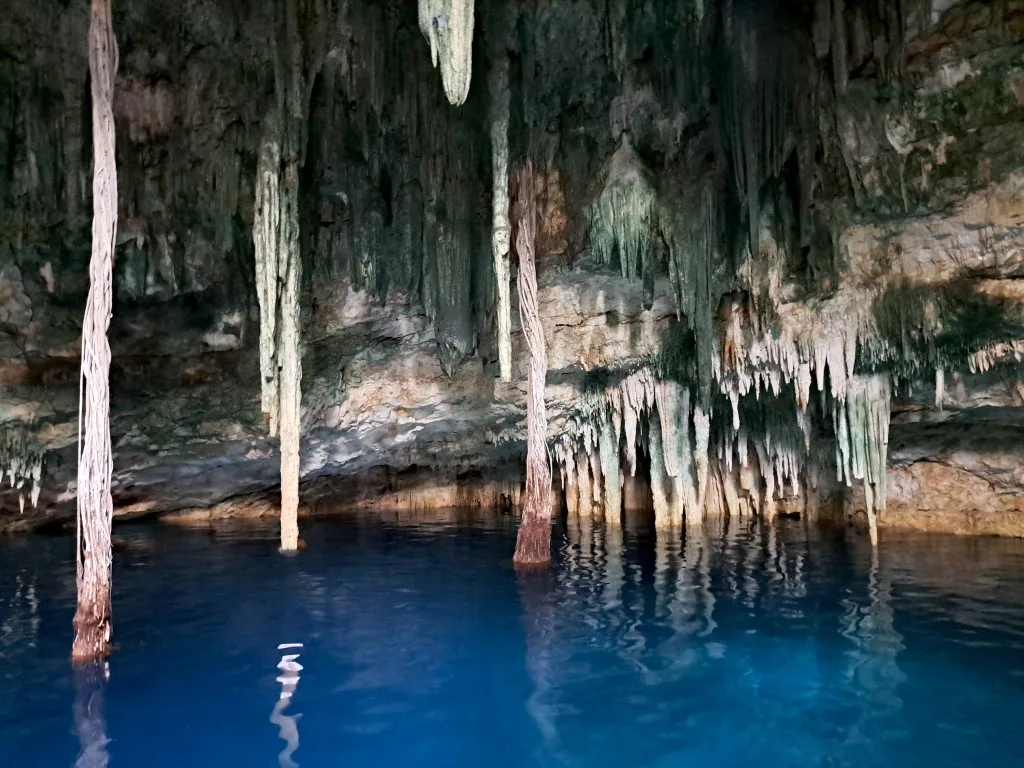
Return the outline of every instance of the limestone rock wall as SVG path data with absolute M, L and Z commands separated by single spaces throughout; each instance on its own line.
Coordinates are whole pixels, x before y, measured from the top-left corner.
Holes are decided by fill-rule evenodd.
M 548 395 L 550 442 L 569 507 L 579 513 L 581 482 L 601 501 L 606 476 L 651 486 L 653 511 L 676 521 L 697 505 L 703 513 L 771 514 L 808 509 L 810 495 L 851 510 L 881 504 L 879 523 L 1020 534 L 1024 485 L 1012 467 L 1023 440 L 1018 362 L 1024 343 L 1020 287 L 1024 241 L 1024 4 L 1018 1 L 714 2 L 476 2 L 470 90 L 461 107 L 449 105 L 411 2 L 298 1 L 303 22 L 305 102 L 301 191 L 304 337 L 303 474 L 311 487 L 335 477 L 363 477 L 356 500 L 381 492 L 396 505 L 494 497 L 493 487 L 515 487 L 523 436 L 525 360 L 513 306 L 514 383 L 498 381 L 491 253 L 490 108 L 486 76 L 500 55 L 510 67 L 510 165 L 531 157 L 538 170 L 538 269 L 550 362 Z M 262 119 L 274 96 L 270 2 L 125 0 L 115 20 L 121 51 L 116 100 L 121 197 L 111 341 L 115 503 L 124 517 L 213 505 L 276 485 L 276 449 L 260 419 L 252 244 L 253 186 Z M 88 285 L 90 138 L 84 7 L 48 0 L 14 4 L 0 24 L 0 433 L 27 434 L 42 463 L 38 509 L 21 511 L 33 481 L 20 467 L 0 489 L 0 517 L 27 525 L 64 520 L 73 508 L 80 321 Z M 413 469 L 444 478 L 434 491 L 417 480 L 390 492 L 381 480 Z M 886 379 L 885 404 L 855 401 L 872 376 Z M 480 473 L 501 466 L 504 480 Z

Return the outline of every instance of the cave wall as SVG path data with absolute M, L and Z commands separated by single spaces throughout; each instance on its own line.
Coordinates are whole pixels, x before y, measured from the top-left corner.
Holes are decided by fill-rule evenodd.
M 612 433 L 619 475 L 651 474 L 652 430 L 666 451 L 664 380 L 689 392 L 681 437 L 680 458 L 708 457 L 668 499 L 700 490 L 701 505 L 753 514 L 791 509 L 814 485 L 856 514 L 864 493 L 836 481 L 834 422 L 846 400 L 840 372 L 891 377 L 890 505 L 879 522 L 911 525 L 915 509 L 935 510 L 926 526 L 965 529 L 961 516 L 997 513 L 1010 522 L 972 528 L 1022 533 L 1017 514 L 1024 487 L 1002 467 L 1020 443 L 1019 353 L 1024 111 L 1024 5 L 1018 2 L 660 2 L 476 2 L 470 93 L 462 107 L 449 105 L 411 2 L 299 1 L 305 92 L 301 194 L 304 335 L 303 474 L 309 483 L 337 475 L 370 478 L 419 466 L 472 485 L 484 466 L 515 466 L 522 450 L 526 361 L 513 309 L 514 383 L 498 382 L 491 227 L 488 73 L 499 56 L 510 62 L 512 167 L 531 157 L 538 170 L 538 265 L 549 358 L 550 444 L 565 485 L 581 465 L 577 451 L 594 452 Z M 256 160 L 263 117 L 274 96 L 272 2 L 127 0 L 114 10 L 120 57 L 115 104 L 121 196 L 111 341 L 116 506 L 124 517 L 211 505 L 276 484 L 276 448 L 260 418 L 252 234 Z M 0 421 L 15 454 L 42 454 L 39 510 L 21 513 L 29 485 L 0 491 L 0 508 L 21 525 L 65 517 L 73 507 L 78 338 L 86 291 L 91 207 L 86 7 L 46 0 L 15 4 L 0 25 Z M 974 512 L 927 497 L 926 461 L 990 495 Z M 996 422 L 1003 438 L 997 448 L 959 441 L 960 430 Z M 622 383 L 651 371 L 651 392 Z M 902 413 L 929 413 L 931 433 Z M 748 434 L 756 471 L 743 478 Z M 936 398 L 937 369 L 949 382 Z

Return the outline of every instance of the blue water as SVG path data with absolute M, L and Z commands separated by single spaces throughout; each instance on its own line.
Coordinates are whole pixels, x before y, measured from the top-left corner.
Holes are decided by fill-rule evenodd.
M 0 543 L 0 766 L 71 766 L 80 753 L 78 729 L 92 730 L 112 766 L 518 766 L 1022 766 L 1024 758 L 1024 542 L 943 537 L 886 537 L 876 558 L 862 539 L 783 523 L 775 532 L 746 524 L 687 538 L 655 537 L 640 524 L 620 534 L 556 529 L 556 558 L 549 575 L 518 577 L 509 564 L 515 532 L 508 518 L 480 519 L 464 514 L 447 523 L 353 519 L 304 525 L 308 549 L 293 558 L 277 554 L 273 532 L 247 529 L 201 532 L 151 527 L 120 528 L 121 549 L 115 557 L 115 652 L 107 686 L 79 694 L 79 723 L 74 716 L 76 690 L 67 659 L 75 589 L 70 538 L 19 538 Z

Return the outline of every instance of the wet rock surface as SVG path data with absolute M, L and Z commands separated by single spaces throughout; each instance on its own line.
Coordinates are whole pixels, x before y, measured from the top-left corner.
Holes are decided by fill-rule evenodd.
M 840 326 L 853 327 L 886 290 L 950 287 L 1020 305 L 1024 287 L 1024 5 L 1016 1 L 928 3 L 927 13 L 908 14 L 900 80 L 857 29 L 881 36 L 879 21 L 852 2 L 845 71 L 817 26 L 810 57 L 829 88 L 813 92 L 819 133 L 810 170 L 796 127 L 782 167 L 765 175 L 757 222 L 736 193 L 718 215 L 731 250 L 703 276 L 681 263 L 693 255 L 673 240 L 700 185 L 731 190 L 732 153 L 703 81 L 725 88 L 701 62 L 677 55 L 687 30 L 638 1 L 610 11 L 564 0 L 530 10 L 513 3 L 480 4 L 473 73 L 485 73 L 494 45 L 508 49 L 520 106 L 513 109 L 512 162 L 537 157 L 539 296 L 549 358 L 547 402 L 552 445 L 581 426 L 582 401 L 641 368 L 660 365 L 682 330 L 714 334 L 714 354 L 728 363 L 738 337 L 736 376 L 750 372 L 758 338 L 820 326 L 818 341 Z M 411 5 L 354 2 L 307 8 L 302 31 L 311 54 L 301 201 L 304 351 L 302 472 L 308 488 L 369 507 L 500 503 L 518 488 L 524 436 L 526 358 L 513 301 L 513 382 L 498 381 L 490 243 L 490 150 L 485 77 L 477 74 L 462 108 L 448 105 Z M 267 497 L 278 481 L 278 450 L 261 417 L 252 236 L 256 160 L 264 111 L 273 98 L 265 6 L 220 0 L 134 0 L 116 18 L 121 49 L 116 102 L 121 203 L 110 341 L 115 514 L 123 518 L 179 512 L 181 517 L 267 515 L 267 505 L 229 500 Z M 91 205 L 85 8 L 43 2 L 15 4 L 0 31 L 0 430 L 27 429 L 46 456 L 37 509 L 21 510 L 31 484 L 1 483 L 0 528 L 60 524 L 74 514 L 79 336 L 86 292 Z M 1016 468 L 1024 447 L 1024 400 L 1014 335 L 1000 330 L 957 346 L 956 364 L 933 356 L 895 363 L 888 459 L 889 504 L 879 524 L 1024 536 L 1024 476 Z M 623 135 L 630 137 L 666 212 L 649 242 L 652 266 L 633 275 L 594 254 L 591 212 Z M 648 441 L 654 403 L 622 407 L 618 430 L 638 430 L 641 456 L 620 457 L 650 476 Z M 714 457 L 716 420 L 730 421 L 730 402 L 706 400 Z M 499 40 L 507 8 L 517 8 L 519 39 Z M 766 492 L 764 477 L 738 493 L 761 504 Z M 734 327 L 723 296 L 745 295 Z M 765 368 L 788 397 L 802 385 Z M 706 369 L 692 382 L 695 401 L 713 380 Z M 828 439 L 830 414 L 816 414 L 815 435 Z M 858 492 L 837 487 L 834 497 L 856 508 Z M 700 368 L 710 357 L 699 344 L 685 352 Z M 821 483 L 835 485 L 835 466 L 824 466 Z M 709 296 L 698 301 L 694 280 L 704 279 Z M 936 399 L 936 366 L 943 368 L 943 393 Z M 741 398 L 767 397 L 767 383 Z

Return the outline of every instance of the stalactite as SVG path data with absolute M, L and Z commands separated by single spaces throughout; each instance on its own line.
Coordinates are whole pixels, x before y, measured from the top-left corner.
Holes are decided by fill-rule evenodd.
M 637 385 L 634 377 L 629 377 L 620 388 L 620 393 L 622 400 L 622 416 L 626 461 L 629 468 L 630 476 L 635 476 L 637 468 L 637 433 L 641 416 L 648 407 L 646 387 Z
M 474 335 L 470 308 L 471 292 L 471 274 L 468 223 L 465 219 L 438 225 L 438 239 L 434 253 L 436 266 L 438 299 L 435 326 L 439 357 L 443 370 L 449 377 L 453 377 L 464 359 L 472 353 Z
M 735 188 L 746 213 L 749 234 L 748 245 L 752 257 L 756 259 L 760 253 L 761 189 L 765 180 L 776 177 L 781 169 L 791 142 L 796 121 L 796 105 L 801 97 L 802 75 L 799 45 L 782 35 L 784 28 L 772 18 L 772 3 L 735 2 L 723 9 L 723 40 L 724 54 L 719 90 L 723 126 Z
M 687 427 L 689 420 L 689 390 L 672 381 L 660 381 L 657 385 L 657 405 L 664 450 L 664 463 L 668 476 L 673 478 L 678 477 L 684 472 L 681 446 L 688 442 Z
M 0 429 L 0 484 L 6 476 L 10 488 L 20 490 L 29 485 L 29 501 L 32 508 L 37 508 L 42 485 L 42 479 L 45 468 L 47 452 L 37 444 L 29 432 L 29 427 L 22 425 L 13 426 L 9 425 Z M 25 497 L 23 493 L 19 493 L 19 502 L 23 513 Z
M 517 254 L 519 258 L 518 285 L 521 320 L 526 344 L 530 355 L 527 420 L 527 474 L 522 517 L 514 560 L 517 565 L 543 564 L 550 561 L 551 473 L 546 441 L 547 427 L 546 407 L 544 399 L 547 368 L 547 354 L 537 295 L 537 282 L 535 265 L 536 207 L 532 164 L 528 163 L 526 168 L 519 174 L 516 187 L 517 197 L 515 213 Z
M 280 227 L 280 174 L 281 170 L 280 117 L 276 110 L 271 110 L 265 120 L 257 167 L 253 236 L 255 252 L 256 287 L 260 311 L 260 336 L 261 406 L 264 419 L 268 422 L 270 435 L 277 436 L 278 428 L 280 389 L 278 351 L 279 278 L 278 250 Z
M 887 114 L 884 123 L 884 132 L 891 147 L 896 151 L 900 158 L 899 167 L 899 173 L 900 189 L 904 212 L 909 214 L 910 208 L 906 185 L 905 174 L 907 158 L 915 145 L 912 125 L 909 119 L 899 115 L 895 116 Z
M 877 544 L 877 515 L 885 510 L 887 453 L 890 417 L 890 383 L 887 374 L 856 376 L 850 383 L 845 401 L 838 403 L 834 411 L 837 441 L 837 467 L 841 477 L 849 486 L 855 480 L 863 480 L 866 506 L 872 544 Z
M 672 480 L 668 475 L 665 468 L 663 440 L 659 418 L 655 418 L 652 413 L 649 423 L 649 441 L 650 475 L 656 528 L 660 530 L 671 530 L 681 526 L 680 506 L 674 502 L 673 495 Z
M 632 146 L 629 135 L 624 133 L 619 147 L 610 161 L 604 186 L 599 200 L 588 209 L 592 247 L 605 265 L 612 264 L 617 253 L 621 275 L 632 279 L 646 273 L 653 255 L 657 221 L 657 196 L 650 172 Z
M 510 277 L 510 265 L 509 261 L 510 239 L 508 187 L 508 175 L 510 92 L 508 78 L 509 63 L 506 51 L 502 48 L 494 58 L 490 78 L 490 92 L 493 204 L 492 247 L 497 295 L 497 329 L 500 377 L 503 382 L 511 381 L 512 371 Z
M 844 0 L 832 0 L 832 6 L 831 19 L 833 24 L 832 35 L 832 46 L 833 78 L 837 93 L 842 96 L 846 93 L 849 74 L 849 65 L 847 59 L 846 10 Z
M 685 365 L 694 367 L 698 389 L 698 401 L 707 404 L 710 400 L 712 381 L 712 360 L 714 340 L 715 313 L 721 291 L 717 290 L 714 269 L 719 260 L 719 238 L 714 185 L 710 177 L 704 177 L 697 183 L 687 188 L 676 215 L 671 219 L 664 213 L 664 226 L 668 233 L 670 273 L 674 286 L 679 310 L 689 321 L 695 343 L 696 359 L 684 361 Z M 680 377 L 679 370 L 664 370 L 662 375 Z
M 661 434 L 663 459 L 666 472 L 672 483 L 671 504 L 674 515 L 685 514 L 688 520 L 701 514 L 698 490 L 699 484 L 696 480 L 695 450 L 691 428 L 692 423 L 691 390 L 673 381 L 659 381 L 655 389 Z
M 253 236 L 255 249 L 257 288 L 261 317 L 260 353 L 261 371 L 261 402 L 271 435 L 280 433 L 281 455 L 281 549 L 287 552 L 298 549 L 297 509 L 300 472 L 301 346 L 299 289 L 301 285 L 301 257 L 299 245 L 299 188 L 306 100 L 303 72 L 303 48 L 298 29 L 299 20 L 295 0 L 273 0 L 275 29 L 272 47 L 275 78 L 275 100 L 265 119 L 258 161 Z
M 113 255 L 117 229 L 118 197 L 113 106 L 115 73 L 118 65 L 118 48 L 113 32 L 110 0 L 92 0 L 89 48 L 93 135 L 93 216 L 90 285 L 82 331 L 82 360 L 80 390 L 79 455 L 77 498 L 78 539 L 76 548 L 78 604 L 74 619 L 73 662 L 91 662 L 107 653 L 112 633 L 111 600 L 111 531 L 113 508 L 111 493 L 112 457 L 109 417 L 109 385 L 110 351 L 107 334 L 112 308 Z
M 575 463 L 577 470 L 578 495 L 577 506 L 580 516 L 589 520 L 593 516 L 594 504 L 594 482 L 592 474 L 589 455 L 583 446 L 577 442 L 576 446 Z
M 287 254 L 281 305 L 281 333 L 280 414 L 279 418 L 281 453 L 281 549 L 292 552 L 298 548 L 298 528 L 297 517 L 299 500 L 301 415 L 301 383 L 300 318 L 299 295 L 301 280 L 301 259 L 298 243 L 298 166 L 296 162 L 285 169 L 286 189 L 285 199 L 294 204 L 287 213 L 282 209 L 282 218 L 288 218 L 290 225 L 283 234 L 282 251 Z
M 622 499 L 622 480 L 618 438 L 615 432 L 612 421 L 608 413 L 604 412 L 600 417 L 599 450 L 604 492 L 604 516 L 606 525 L 616 527 L 621 524 Z
M 595 514 L 601 512 L 605 509 L 603 495 L 604 483 L 597 438 L 591 440 L 586 448 L 589 463 L 591 482 L 591 496 L 592 510 Z
M 462 105 L 468 96 L 472 69 L 472 50 L 474 19 L 474 0 L 418 0 L 419 28 L 430 44 L 432 61 L 435 67 L 440 66 L 443 86 L 449 102 L 456 107 Z
M 710 413 L 705 411 L 698 405 L 693 408 L 694 442 L 693 456 L 697 477 L 697 499 L 696 510 L 703 509 L 706 493 L 709 467 Z
M 559 457 L 563 473 L 563 489 L 565 497 L 567 512 L 570 518 L 575 518 L 581 513 L 579 478 L 574 447 L 571 441 L 564 441 L 559 444 L 560 448 Z

